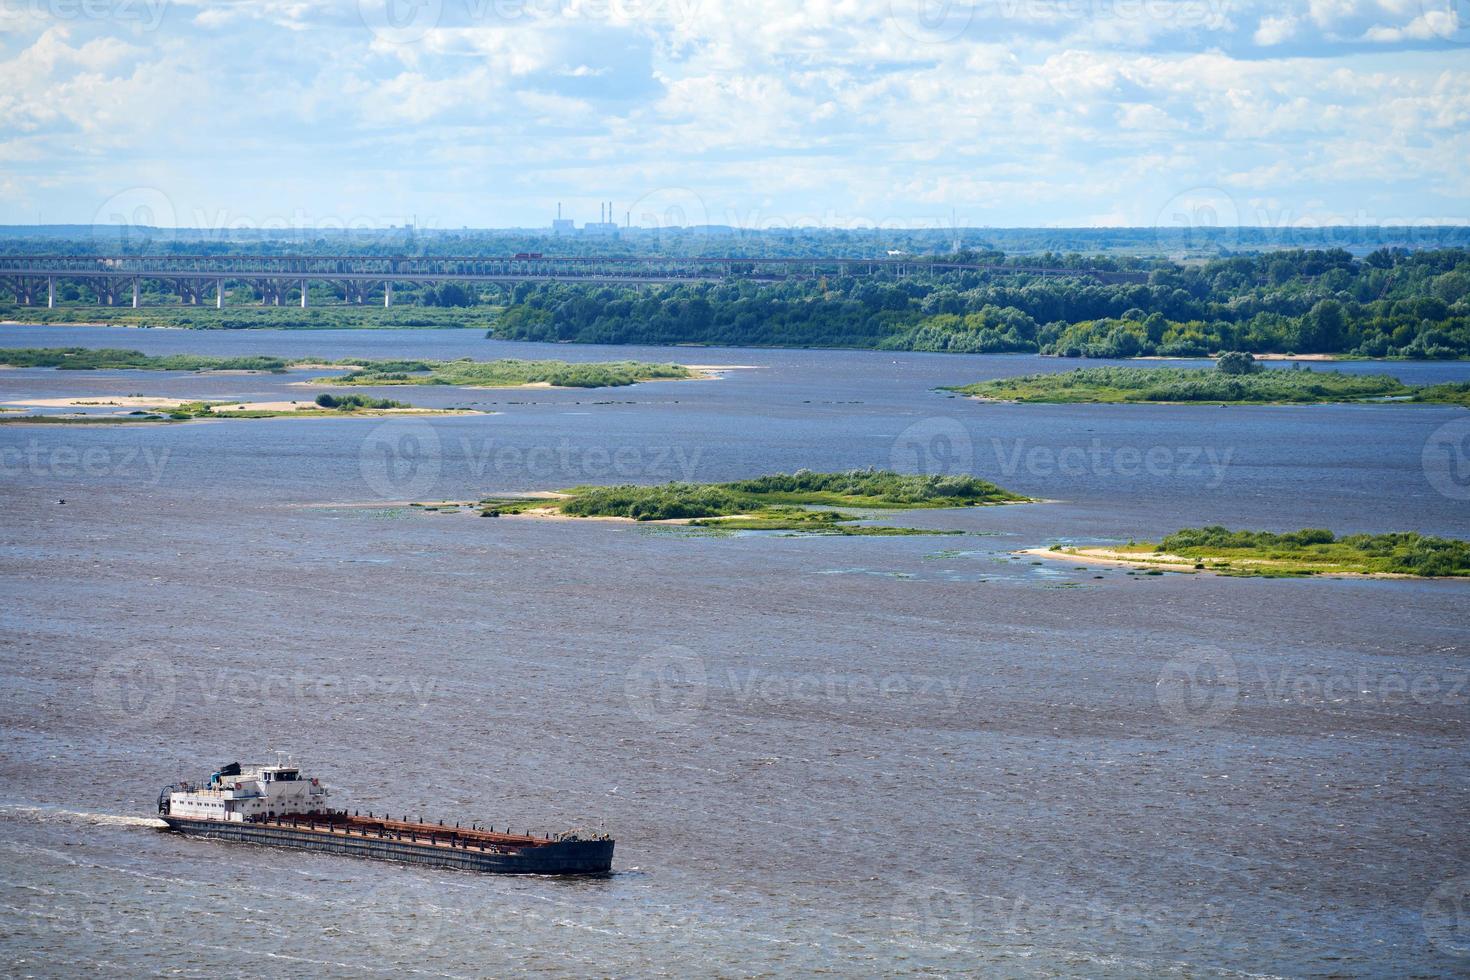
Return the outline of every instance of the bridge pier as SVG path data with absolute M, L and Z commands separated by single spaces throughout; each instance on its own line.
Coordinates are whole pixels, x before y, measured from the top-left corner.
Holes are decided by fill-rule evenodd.
M 48 308 L 54 309 L 55 305 L 55 276 L 47 276 L 48 298 Z
M 308 308 L 308 280 L 302 278 L 301 283 L 301 290 L 300 305 L 302 309 Z
M 222 309 L 223 303 L 223 289 L 224 279 L 216 279 L 216 310 Z
M 135 309 L 139 308 L 140 290 L 140 281 L 136 276 L 132 280 L 132 299 L 131 306 Z
M 384 307 L 388 308 L 392 306 L 393 290 L 393 285 L 391 281 L 385 281 Z

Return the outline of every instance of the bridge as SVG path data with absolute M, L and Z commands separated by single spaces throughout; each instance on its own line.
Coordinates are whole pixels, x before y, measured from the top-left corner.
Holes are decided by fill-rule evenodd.
M 265 305 L 282 305 L 298 292 L 301 308 L 309 306 L 309 283 L 325 283 L 340 291 L 344 304 L 364 304 L 381 289 L 384 307 L 392 307 L 394 283 L 440 284 L 446 282 L 512 285 L 527 282 L 578 282 L 603 285 L 645 285 L 737 281 L 768 283 L 825 276 L 905 277 L 920 274 L 967 272 L 1022 276 L 1086 276 L 1105 283 L 1147 283 L 1148 273 L 949 262 L 920 258 L 797 258 L 577 256 L 555 257 L 524 253 L 507 257 L 211 255 L 104 256 L 0 255 L 0 280 L 23 305 L 37 305 L 44 290 L 47 307 L 55 307 L 58 281 L 87 281 L 104 305 L 116 305 L 131 292 L 131 306 L 140 306 L 144 279 L 172 287 L 185 305 L 212 302 L 223 309 L 227 282 L 250 284 Z

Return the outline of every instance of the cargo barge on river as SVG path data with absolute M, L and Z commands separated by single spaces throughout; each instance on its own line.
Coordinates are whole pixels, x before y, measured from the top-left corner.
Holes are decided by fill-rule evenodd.
M 294 765 L 244 765 L 233 763 L 212 774 L 206 783 L 195 785 L 185 782 L 164 787 L 158 798 L 158 812 L 170 831 L 204 838 L 261 844 L 488 873 L 546 875 L 603 875 L 611 871 L 615 841 L 606 835 L 575 832 L 548 837 L 503 833 L 473 825 L 466 827 L 351 813 L 328 806 L 329 791 L 316 779 L 303 777 Z

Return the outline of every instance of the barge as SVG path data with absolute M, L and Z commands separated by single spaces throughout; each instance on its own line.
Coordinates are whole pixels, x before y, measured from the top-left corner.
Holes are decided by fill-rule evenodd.
M 158 813 L 171 832 L 212 839 L 269 845 L 487 873 L 547 875 L 604 875 L 611 871 L 615 841 L 606 835 L 574 832 L 547 837 L 498 831 L 473 825 L 465 827 L 334 810 L 328 803 L 330 793 L 318 779 L 303 777 L 297 767 L 288 764 L 246 765 L 231 762 L 197 785 L 185 782 L 164 787 L 158 797 Z

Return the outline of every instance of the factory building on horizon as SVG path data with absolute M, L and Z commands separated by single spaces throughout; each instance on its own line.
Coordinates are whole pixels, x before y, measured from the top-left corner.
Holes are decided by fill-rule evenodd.
M 561 203 L 557 208 L 557 216 L 552 223 L 552 233 L 556 236 L 571 236 L 580 234 L 585 236 L 609 238 L 619 238 L 621 231 L 620 227 L 613 219 L 613 202 L 606 202 L 600 205 L 600 219 L 597 223 L 588 222 L 579 232 L 573 219 L 563 219 Z

